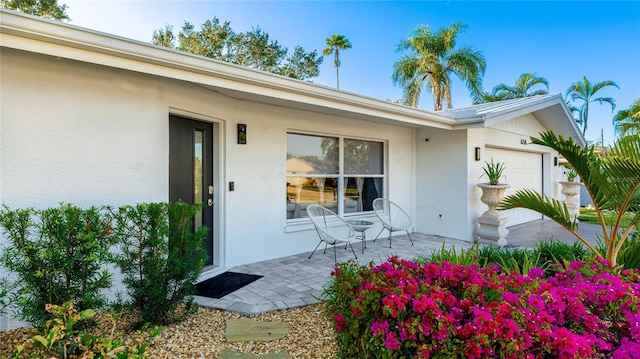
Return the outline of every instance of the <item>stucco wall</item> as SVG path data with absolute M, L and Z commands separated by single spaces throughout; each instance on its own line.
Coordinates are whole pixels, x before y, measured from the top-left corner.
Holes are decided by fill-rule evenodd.
M 468 176 L 467 163 L 469 158 L 467 139 L 467 131 L 463 130 L 456 131 L 433 129 L 418 130 L 416 138 L 417 162 L 417 192 L 417 232 L 432 234 L 464 240 L 472 240 L 467 226 L 468 218 L 467 208 L 468 200 Z
M 491 124 L 491 127 L 460 130 L 423 129 L 418 131 L 416 137 L 417 160 L 416 171 L 417 201 L 416 205 L 417 231 L 470 241 L 476 241 L 474 236 L 477 218 L 488 208 L 479 200 L 483 192 L 476 185 L 487 180 L 482 178 L 483 172 L 485 147 L 489 146 L 521 151 L 528 151 L 542 154 L 543 162 L 543 186 L 545 195 L 561 199 L 558 181 L 561 180 L 562 168 L 553 164 L 553 159 L 558 154 L 546 147 L 531 144 L 529 136 L 537 136 L 545 129 L 533 115 L 529 114 L 507 121 Z M 481 161 L 475 161 L 475 147 L 480 147 Z
M 67 60 L 4 49 L 1 53 L 1 160 L 1 202 L 13 208 L 32 206 L 41 208 L 55 206 L 62 201 L 82 206 L 128 204 L 168 200 L 168 115 L 173 113 L 215 123 L 219 131 L 214 149 L 220 158 L 216 174 L 216 202 L 219 209 L 215 227 L 220 243 L 218 263 L 222 268 L 312 250 L 317 242 L 317 236 L 311 227 L 290 229 L 286 223 L 285 196 L 286 132 L 294 130 L 386 141 L 389 197 L 411 212 L 415 209 L 414 130 L 410 129 L 233 99 L 191 84 Z M 236 123 L 247 123 L 248 136 L 246 145 L 236 144 Z M 235 182 L 235 192 L 228 191 L 229 181 Z
M 386 141 L 387 145 L 388 167 L 386 171 L 389 175 L 388 196 L 411 212 L 414 203 L 413 146 L 413 130 L 368 122 L 358 121 L 297 110 L 242 101 L 238 106 L 243 111 L 238 111 L 236 121 L 247 124 L 247 145 L 238 145 L 231 141 L 228 145 L 226 169 L 227 181 L 235 181 L 235 192 L 227 192 L 227 262 L 228 266 L 312 250 L 318 242 L 317 235 L 309 223 L 301 225 L 287 225 L 285 218 L 286 208 L 285 182 L 286 149 L 286 135 L 288 131 L 307 133 L 327 134 Z M 227 138 L 235 138 L 235 123 L 228 127 Z

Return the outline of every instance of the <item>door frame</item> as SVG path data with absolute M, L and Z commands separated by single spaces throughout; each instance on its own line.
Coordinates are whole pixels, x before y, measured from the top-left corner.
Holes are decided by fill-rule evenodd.
M 212 158 L 213 184 L 214 189 L 213 198 L 213 216 L 212 220 L 213 226 L 212 232 L 213 242 L 213 265 L 205 267 L 200 275 L 198 281 L 206 280 L 223 272 L 226 266 L 225 243 L 224 233 L 225 223 L 224 204 L 226 198 L 224 188 L 224 173 L 222 172 L 225 167 L 223 162 L 226 157 L 224 153 L 224 139 L 225 123 L 222 119 L 211 116 L 175 108 L 169 108 L 167 119 L 171 116 L 175 116 L 211 124 L 213 128 Z M 169 133 L 168 129 L 169 123 L 167 120 L 167 144 L 169 143 Z M 169 155 L 169 147 L 167 146 L 167 160 Z M 167 165 L 167 177 L 170 170 Z M 167 197 L 168 195 L 168 186 L 167 188 Z

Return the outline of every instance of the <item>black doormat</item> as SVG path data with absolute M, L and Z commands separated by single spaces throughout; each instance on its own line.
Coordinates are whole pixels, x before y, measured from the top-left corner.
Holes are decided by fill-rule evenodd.
M 218 299 L 239 289 L 263 277 L 259 275 L 247 274 L 232 272 L 226 272 L 219 275 L 199 283 L 196 286 L 196 295 Z

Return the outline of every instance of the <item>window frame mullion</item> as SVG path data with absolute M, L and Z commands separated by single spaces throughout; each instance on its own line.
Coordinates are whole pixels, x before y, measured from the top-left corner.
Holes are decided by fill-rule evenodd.
M 339 135 L 339 156 L 338 160 L 339 164 L 338 177 L 338 186 L 337 205 L 338 203 L 337 209 L 340 216 L 344 216 L 344 206 L 339 204 L 344 204 L 344 190 L 345 192 L 344 180 L 345 176 L 344 171 L 344 137 Z

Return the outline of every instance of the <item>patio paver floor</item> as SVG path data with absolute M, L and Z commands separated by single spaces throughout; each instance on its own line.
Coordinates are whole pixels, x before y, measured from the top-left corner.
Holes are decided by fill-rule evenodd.
M 230 271 L 262 275 L 263 277 L 244 287 L 219 299 L 196 296 L 197 303 L 202 306 L 236 312 L 247 316 L 251 316 L 266 312 L 292 308 L 319 303 L 323 289 L 330 279 L 330 274 L 334 267 L 333 248 L 329 247 L 324 255 L 321 247 L 309 260 L 310 252 L 229 268 Z M 411 245 L 406 235 L 393 237 L 393 248 L 389 248 L 388 239 L 382 237 L 376 241 L 369 240 L 364 255 L 360 251 L 360 243 L 354 243 L 358 262 L 364 264 L 373 261 L 379 264 L 395 254 L 403 258 L 412 259 L 420 255 L 426 255 L 441 248 L 444 242 L 445 247 L 459 249 L 472 247 L 474 243 L 433 235 L 411 233 L 414 245 Z M 507 238 L 510 244 L 516 246 L 533 246 L 538 240 L 552 236 L 557 239 L 566 243 L 572 243 L 577 240 L 566 230 L 550 220 L 540 220 L 509 228 L 510 232 Z M 350 249 L 337 247 L 337 261 L 342 262 L 354 258 Z M 580 231 L 588 238 L 595 238 L 594 233 L 600 229 L 594 225 L 580 224 Z
M 331 279 L 330 274 L 335 266 L 333 248 L 329 247 L 324 255 L 322 245 L 309 260 L 310 252 L 234 267 L 229 271 L 262 275 L 263 277 L 244 287 L 219 299 L 195 296 L 198 304 L 202 306 L 227 310 L 250 316 L 265 312 L 290 308 L 319 303 L 319 298 L 325 285 Z M 444 242 L 447 248 L 453 246 L 457 248 L 470 247 L 472 243 L 437 236 L 413 233 L 412 238 L 415 246 L 411 245 L 406 235 L 393 237 L 393 247 L 389 249 L 389 241 L 385 238 L 381 238 L 376 241 L 369 240 L 364 255 L 360 250 L 360 243 L 354 242 L 358 263 L 366 263 L 373 261 L 379 264 L 394 255 L 406 258 L 413 258 L 419 255 L 425 255 L 435 250 L 439 250 Z M 355 259 L 351 250 L 342 246 L 337 248 L 337 262 L 343 262 L 351 259 Z

